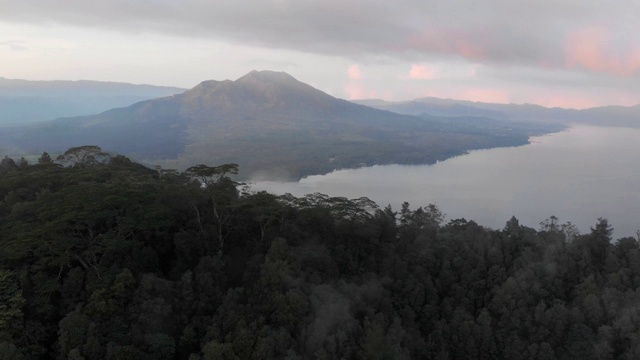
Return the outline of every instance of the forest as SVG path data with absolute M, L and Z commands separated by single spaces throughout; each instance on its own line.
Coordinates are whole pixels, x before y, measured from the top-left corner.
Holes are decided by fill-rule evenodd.
M 58 162 L 45 153 L 35 162 L 5 157 L 0 163 L 0 359 L 133 359 L 137 360 L 288 359 L 640 359 L 640 247 L 637 238 L 612 239 L 612 229 L 607 219 L 595 219 L 589 233 L 579 234 L 570 223 L 561 223 L 553 215 L 536 229 L 520 225 L 516 218 L 506 219 L 504 229 L 488 229 L 466 219 L 449 219 L 433 204 L 404 205 L 399 209 L 379 206 L 366 198 L 350 199 L 314 194 L 299 198 L 252 191 L 234 180 L 238 164 L 198 165 L 181 172 L 151 170 L 122 156 L 102 157 L 74 149 Z

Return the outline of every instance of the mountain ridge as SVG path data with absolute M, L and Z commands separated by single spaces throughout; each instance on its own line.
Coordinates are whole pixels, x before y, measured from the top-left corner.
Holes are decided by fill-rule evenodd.
M 285 73 L 269 71 L 253 71 L 235 80 L 207 80 L 182 93 L 144 101 L 126 107 L 108 110 L 97 115 L 63 118 L 0 135 L 0 145 L 5 148 L 22 149 L 31 153 L 39 151 L 62 151 L 69 147 L 91 144 L 144 161 L 169 167 L 182 168 L 197 164 L 239 163 L 246 178 L 257 172 L 289 173 L 292 178 L 328 172 L 340 168 L 379 164 L 427 164 L 479 148 L 527 144 L 528 135 L 549 131 L 541 128 L 515 128 L 510 124 L 496 122 L 488 123 L 477 117 L 462 117 L 454 120 L 435 117 L 417 117 L 380 110 L 336 98 L 304 83 Z
M 187 89 L 171 86 L 164 86 L 145 84 L 137 84 L 124 82 L 110 81 L 86 80 L 37 80 L 11 79 L 0 76 L 0 95 L 27 96 L 45 95 L 48 96 L 58 96 L 64 94 L 64 89 L 71 90 L 87 91 L 88 87 L 103 94 L 122 95 L 122 90 L 135 89 L 166 90 L 178 92 L 184 91 Z M 50 93 L 52 88 L 57 93 Z M 62 88 L 62 94 L 60 92 Z
M 403 100 L 393 101 L 374 98 L 352 100 L 353 102 L 370 106 L 379 106 L 412 103 L 419 103 L 443 105 L 460 105 L 497 106 L 537 107 L 535 108 L 555 109 L 577 111 L 587 111 L 602 108 L 636 108 L 640 107 L 640 103 L 633 105 L 605 105 L 579 109 L 567 107 L 553 106 L 547 106 L 531 103 L 493 103 L 489 102 L 437 97 L 429 96 Z
M 545 107 L 541 105 L 525 103 L 521 104 L 505 104 L 478 102 L 430 97 L 424 97 L 411 100 L 394 102 L 377 99 L 371 99 L 357 100 L 356 103 L 367 105 L 379 109 L 417 116 L 425 115 L 448 116 L 463 116 L 474 114 L 505 120 L 534 122 L 559 123 L 567 125 L 574 123 L 580 123 L 594 125 L 640 127 L 640 104 L 632 106 L 624 106 L 614 105 L 594 107 L 586 109 L 576 109 L 556 107 Z
M 114 108 L 127 106 L 138 102 L 183 92 L 185 89 L 173 87 L 165 87 L 115 82 L 104 82 L 88 80 L 68 81 L 63 80 L 37 81 L 0 78 L 0 126 L 32 123 L 64 117 L 96 114 Z

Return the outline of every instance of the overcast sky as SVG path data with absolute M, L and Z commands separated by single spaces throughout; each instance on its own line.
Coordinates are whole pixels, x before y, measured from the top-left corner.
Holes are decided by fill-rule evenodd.
M 427 96 L 493 102 L 534 103 L 543 105 L 579 108 L 608 104 L 633 105 L 640 103 L 640 0 L 530 0 L 420 0 L 416 1 L 388 0 L 274 0 L 270 1 L 230 0 L 0 0 L 0 77 L 39 80 L 63 79 L 68 80 L 88 79 L 192 87 L 204 80 L 235 79 L 254 69 L 285 71 L 300 80 L 338 97 L 349 99 L 378 98 L 389 100 L 406 100 Z

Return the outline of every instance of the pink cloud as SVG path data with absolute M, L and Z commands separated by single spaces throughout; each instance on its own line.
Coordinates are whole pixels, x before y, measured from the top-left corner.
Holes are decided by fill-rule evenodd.
M 378 98 L 378 94 L 375 90 L 367 88 L 358 82 L 349 82 L 345 87 L 344 91 L 348 100 L 356 100 L 367 99 Z
M 412 64 L 411 68 L 409 72 L 408 78 L 414 80 L 431 80 L 436 78 L 436 73 L 435 69 L 431 66 L 427 64 L 421 63 L 423 64 Z
M 408 39 L 407 48 L 417 50 L 423 50 L 448 54 L 458 55 L 471 60 L 482 60 L 486 58 L 487 50 L 487 45 L 483 43 L 484 37 L 477 34 L 467 31 L 444 29 L 428 29 Z
M 611 32 L 604 28 L 593 27 L 581 29 L 570 33 L 567 37 L 565 43 L 565 63 L 568 68 L 581 68 L 595 72 L 611 74 L 621 76 L 634 74 L 640 70 L 640 49 L 632 49 L 628 50 L 616 49 Z
M 361 78 L 361 72 L 359 67 L 357 64 L 353 64 L 349 66 L 348 71 L 348 76 L 350 80 L 360 80 Z

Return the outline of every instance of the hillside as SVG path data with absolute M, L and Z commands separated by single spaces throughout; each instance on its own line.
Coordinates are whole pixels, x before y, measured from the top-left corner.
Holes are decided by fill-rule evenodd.
M 529 135 L 558 130 L 558 126 L 532 126 L 508 122 L 498 123 L 483 117 L 416 117 L 379 110 L 335 98 L 295 79 L 288 74 L 268 71 L 254 71 L 234 81 L 206 81 L 184 93 L 137 103 L 128 107 L 109 110 L 98 115 L 58 119 L 49 123 L 7 130 L 0 138 L 0 145 L 7 151 L 35 153 L 53 149 L 62 151 L 69 147 L 90 144 L 99 145 L 104 149 L 128 155 L 144 162 L 182 169 L 198 163 L 239 163 L 243 170 L 242 177 L 247 178 L 258 174 L 269 177 L 292 178 L 329 172 L 335 169 L 377 164 L 428 164 L 475 149 L 526 144 Z

